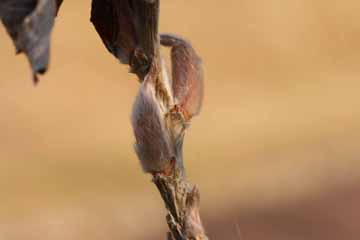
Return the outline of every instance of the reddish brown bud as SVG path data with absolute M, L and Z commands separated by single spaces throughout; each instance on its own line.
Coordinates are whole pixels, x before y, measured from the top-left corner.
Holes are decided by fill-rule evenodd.
M 168 34 L 162 34 L 160 40 L 161 44 L 165 46 L 171 47 L 172 73 L 172 89 L 175 100 L 175 104 L 179 106 L 184 115 L 185 119 L 188 120 L 199 113 L 201 108 L 204 88 L 202 62 L 200 58 L 189 42 L 177 36 Z

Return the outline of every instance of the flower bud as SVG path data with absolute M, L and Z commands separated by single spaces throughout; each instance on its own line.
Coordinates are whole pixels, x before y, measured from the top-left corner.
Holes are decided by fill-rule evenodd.
M 135 150 L 142 165 L 144 171 L 154 173 L 167 171 L 175 158 L 174 147 L 165 123 L 165 114 L 166 114 L 161 106 L 159 101 L 156 97 L 155 86 L 148 76 L 142 83 L 137 97 L 133 107 L 132 118 L 132 125 L 134 130 L 134 134 L 136 139 Z
M 177 36 L 168 34 L 162 34 L 160 37 L 161 44 L 168 47 L 171 47 L 172 73 L 172 87 L 175 104 L 180 108 L 184 115 L 185 120 L 189 120 L 200 112 L 203 98 L 204 85 L 203 80 L 203 76 L 202 61 L 189 42 Z

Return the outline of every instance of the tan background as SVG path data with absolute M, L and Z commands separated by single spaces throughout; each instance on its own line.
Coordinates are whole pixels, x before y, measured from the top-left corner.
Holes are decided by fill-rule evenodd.
M 263 0 L 193 1 L 174 0 L 161 2 L 161 31 L 178 33 L 190 39 L 203 58 L 206 71 L 206 95 L 202 114 L 194 120 L 186 138 L 185 159 L 190 179 L 201 188 L 204 220 L 213 239 L 314 239 L 345 239 L 359 239 L 360 233 L 358 219 L 353 216 L 360 211 L 356 204 L 343 203 L 359 196 L 360 163 L 359 159 L 360 119 L 360 16 L 360 2 L 353 0 L 341 1 L 337 0 L 269 1 Z M 23 55 L 15 56 L 12 44 L 1 25 L 0 32 L 0 240 L 45 239 L 77 240 L 108 239 L 154 239 L 150 235 L 164 240 L 165 226 L 163 205 L 149 177 L 142 173 L 132 147 L 133 139 L 129 118 L 132 104 L 138 85 L 136 79 L 106 51 L 89 21 L 90 1 L 67 1 L 62 6 L 53 34 L 51 68 L 36 88 L 32 84 L 29 66 Z M 337 200 L 337 196 L 344 196 L 343 191 L 352 196 Z M 354 207 L 345 211 L 338 206 Z M 341 228 L 339 237 L 334 233 Z

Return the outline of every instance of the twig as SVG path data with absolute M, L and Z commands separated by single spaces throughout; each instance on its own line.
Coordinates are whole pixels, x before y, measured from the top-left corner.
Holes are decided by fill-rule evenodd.
M 92 18 L 91 19 L 104 43 L 111 53 L 122 62 L 130 65 L 130 71 L 138 76 L 141 83 L 138 95 L 134 104 L 132 116 L 132 124 L 136 140 L 135 149 L 144 171 L 152 174 L 154 183 L 157 187 L 168 211 L 166 218 L 170 230 L 167 236 L 168 240 L 198 240 L 207 239 L 200 217 L 199 210 L 200 195 L 198 189 L 187 182 L 182 156 L 182 151 L 184 135 L 192 117 L 199 113 L 202 101 L 203 87 L 201 60 L 192 47 L 190 43 L 177 36 L 168 34 L 158 36 L 159 0 L 116 0 L 108 1 L 109 6 L 105 7 L 101 0 L 93 0 Z M 164 61 L 160 54 L 160 44 L 171 48 L 172 70 L 172 77 L 168 76 Z
M 198 240 L 207 239 L 200 217 L 199 210 L 199 205 L 200 197 L 198 189 L 187 182 L 186 179 L 177 174 L 169 176 L 166 176 L 162 174 L 155 174 L 153 180 L 160 193 L 168 211 L 166 218 L 170 231 L 168 234 L 168 239 L 179 240 L 191 240 L 195 239 Z

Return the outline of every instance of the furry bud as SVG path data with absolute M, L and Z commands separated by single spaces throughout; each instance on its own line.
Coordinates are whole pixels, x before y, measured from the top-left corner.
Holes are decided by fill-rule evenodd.
M 157 98 L 154 85 L 149 78 L 146 78 L 141 85 L 139 92 L 133 107 L 132 120 L 132 124 L 136 140 L 135 149 L 144 171 L 153 173 L 166 171 L 171 165 L 175 157 L 174 148 L 173 144 L 165 123 L 165 113 Z
M 189 42 L 175 35 L 163 34 L 160 37 L 161 44 L 168 47 L 171 47 L 172 73 L 172 87 L 175 103 L 180 109 L 183 112 L 185 120 L 189 120 L 200 112 L 203 98 L 204 85 L 203 80 L 203 75 L 202 62 L 200 58 Z

